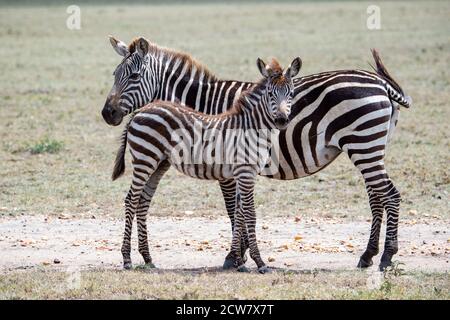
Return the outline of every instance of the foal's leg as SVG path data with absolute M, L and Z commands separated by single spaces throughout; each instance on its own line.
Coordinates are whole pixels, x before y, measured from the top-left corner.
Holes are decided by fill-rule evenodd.
M 233 231 L 233 235 L 230 254 L 233 253 L 235 257 L 232 257 L 236 267 L 239 272 L 250 272 L 245 266 L 245 261 L 243 260 L 241 252 L 242 238 L 244 235 L 244 231 L 246 228 L 244 212 L 242 206 L 240 194 L 236 192 L 236 206 L 235 204 L 236 211 L 234 217 L 234 222 L 235 220 Z
M 256 172 L 250 168 L 241 168 L 236 169 L 235 176 L 236 174 L 237 188 L 239 193 L 245 220 L 245 224 L 247 229 L 250 253 L 250 257 L 254 260 L 260 273 L 265 273 L 270 271 L 261 258 L 256 239 L 256 215 L 254 205 L 254 188 L 256 176 Z
M 219 182 L 222 193 L 224 199 L 227 212 L 230 219 L 232 230 L 232 234 L 234 233 L 235 225 L 235 215 L 237 207 L 236 187 L 236 183 L 233 178 L 228 180 L 222 181 Z M 223 265 L 223 269 L 229 269 L 234 267 L 238 267 L 238 263 L 235 259 L 235 252 L 231 249 L 226 257 Z M 240 246 L 241 248 L 241 256 L 245 264 L 247 259 L 245 253 L 248 247 L 248 238 L 246 228 L 244 228 Z
M 137 222 L 138 242 L 138 249 L 144 260 L 145 266 L 150 268 L 154 268 L 155 266 L 152 261 L 149 251 L 147 225 L 146 221 L 147 215 L 148 210 L 151 203 L 152 198 L 156 191 L 158 185 L 161 179 L 170 167 L 170 163 L 166 160 L 161 162 L 158 167 L 150 177 L 147 181 L 143 190 L 139 201 L 139 205 L 136 211 Z
M 122 246 L 121 250 L 123 257 L 123 265 L 125 269 L 131 269 L 132 265 L 131 260 L 131 242 L 132 224 L 139 202 L 140 198 L 146 182 L 150 178 L 154 171 L 152 168 L 142 165 L 138 167 L 133 164 L 134 169 L 133 174 L 132 183 L 128 193 L 125 200 L 125 229 L 124 233 Z

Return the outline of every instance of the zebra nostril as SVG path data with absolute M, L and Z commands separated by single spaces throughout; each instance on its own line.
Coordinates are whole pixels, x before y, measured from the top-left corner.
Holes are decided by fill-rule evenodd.
M 110 111 L 111 117 L 114 117 L 117 113 L 117 111 L 113 108 L 111 108 L 111 113 Z

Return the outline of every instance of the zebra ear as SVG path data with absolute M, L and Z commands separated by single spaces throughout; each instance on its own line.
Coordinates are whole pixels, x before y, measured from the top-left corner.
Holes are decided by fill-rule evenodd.
M 291 78 L 295 77 L 299 72 L 301 68 L 302 64 L 302 60 L 298 57 L 294 59 L 284 73 L 285 76 Z
M 143 57 L 148 54 L 149 48 L 149 43 L 145 38 L 141 37 L 138 40 L 137 45 L 136 47 L 138 52 L 141 57 Z
M 262 59 L 258 58 L 257 61 L 257 66 L 260 72 L 263 76 L 263 77 L 268 78 L 270 76 L 269 72 L 268 67 L 264 61 Z
M 111 44 L 114 50 L 121 56 L 125 57 L 128 53 L 128 49 L 127 45 L 123 42 L 117 39 L 110 35 L 109 38 Z

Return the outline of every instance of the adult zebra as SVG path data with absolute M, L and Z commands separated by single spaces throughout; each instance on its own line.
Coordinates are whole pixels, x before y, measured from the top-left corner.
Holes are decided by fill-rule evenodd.
M 372 265 L 372 258 L 379 252 L 379 238 L 383 213 L 387 212 L 387 224 L 385 245 L 380 264 L 380 270 L 391 264 L 392 257 L 398 250 L 397 236 L 400 195 L 387 174 L 384 163 L 385 149 L 392 136 L 399 117 L 399 105 L 409 107 L 411 102 L 399 85 L 389 74 L 376 51 L 372 50 L 376 66 L 375 73 L 362 70 L 346 70 L 325 72 L 294 79 L 294 97 L 292 103 L 291 121 L 287 129 L 282 131 L 279 138 L 280 155 L 278 172 L 267 177 L 288 180 L 305 177 L 321 170 L 333 161 L 340 153 L 345 152 L 364 177 L 372 215 L 371 231 L 367 247 L 358 264 L 362 268 Z M 115 71 L 115 82 L 102 111 L 103 118 L 109 125 L 119 125 L 125 115 L 155 99 L 175 101 L 207 114 L 218 114 L 229 108 L 240 93 L 253 85 L 248 82 L 218 80 L 204 67 L 186 54 L 159 47 L 143 38 L 133 40 L 129 46 L 111 37 L 110 41 L 116 52 L 124 58 Z M 145 219 L 148 205 L 144 205 L 137 215 L 139 243 L 139 250 L 144 256 L 148 250 Z M 233 226 L 235 183 L 220 183 L 227 211 Z M 167 168 L 163 168 L 145 188 L 146 198 L 150 199 Z M 230 267 L 235 262 L 231 259 L 234 255 L 231 251 L 225 260 L 224 267 Z M 124 90 L 131 93 L 123 95 Z
M 167 101 L 157 101 L 147 105 L 132 117 L 122 136 L 122 142 L 118 152 L 113 173 L 113 180 L 123 174 L 125 167 L 125 149 L 128 144 L 132 156 L 133 172 L 132 184 L 125 201 L 126 223 L 122 249 L 125 269 L 131 268 L 130 243 L 133 218 L 142 201 L 149 202 L 141 197 L 144 187 L 161 166 L 173 165 L 178 171 L 195 178 L 220 181 L 233 180 L 237 187 L 237 206 L 233 236 L 232 247 L 239 271 L 247 271 L 241 256 L 241 241 L 244 229 L 248 231 L 248 239 L 251 257 L 256 263 L 260 274 L 269 271 L 262 259 L 257 245 L 255 228 L 256 222 L 253 194 L 256 177 L 265 167 L 269 160 L 272 141 L 277 142 L 277 136 L 271 130 L 286 128 L 291 108 L 291 101 L 293 93 L 292 77 L 297 75 L 301 67 L 301 60 L 297 57 L 284 72 L 276 59 L 268 65 L 258 58 L 258 67 L 264 78 L 241 95 L 229 110 L 219 115 L 206 115 Z M 198 157 L 196 150 L 192 150 L 194 136 L 200 144 L 196 146 L 203 156 Z M 146 258 L 146 264 L 153 265 L 149 254 Z M 212 134 L 218 139 L 211 140 Z

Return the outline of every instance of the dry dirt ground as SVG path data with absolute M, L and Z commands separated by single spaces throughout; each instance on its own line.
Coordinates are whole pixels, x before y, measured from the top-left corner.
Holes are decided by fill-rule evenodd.
M 120 249 L 123 225 L 122 220 L 100 218 L 78 219 L 63 215 L 48 217 L 44 216 L 4 218 L 0 219 L 0 273 L 21 269 L 47 268 L 59 270 L 67 268 L 78 268 L 84 270 L 91 270 L 100 268 L 113 269 L 121 269 L 121 256 Z M 359 257 L 365 247 L 369 232 L 370 221 L 353 221 L 337 219 L 289 217 L 281 218 L 263 219 L 258 227 L 259 244 L 264 259 L 273 267 L 291 270 L 309 270 L 313 269 L 336 270 L 350 270 L 355 268 Z M 149 217 L 148 221 L 151 251 L 154 262 L 161 269 L 166 269 L 217 268 L 221 265 L 229 247 L 230 237 L 229 222 L 224 218 L 212 218 L 190 217 L 188 211 L 186 217 Z M 401 223 L 399 230 L 399 253 L 394 259 L 403 263 L 405 270 L 449 272 L 450 238 L 448 224 L 431 217 L 427 219 L 408 219 Z M 142 264 L 142 259 L 137 251 L 136 234 L 134 229 L 132 257 L 135 265 Z M 254 262 L 247 262 L 250 267 L 255 267 Z M 380 256 L 375 261 L 376 266 Z

